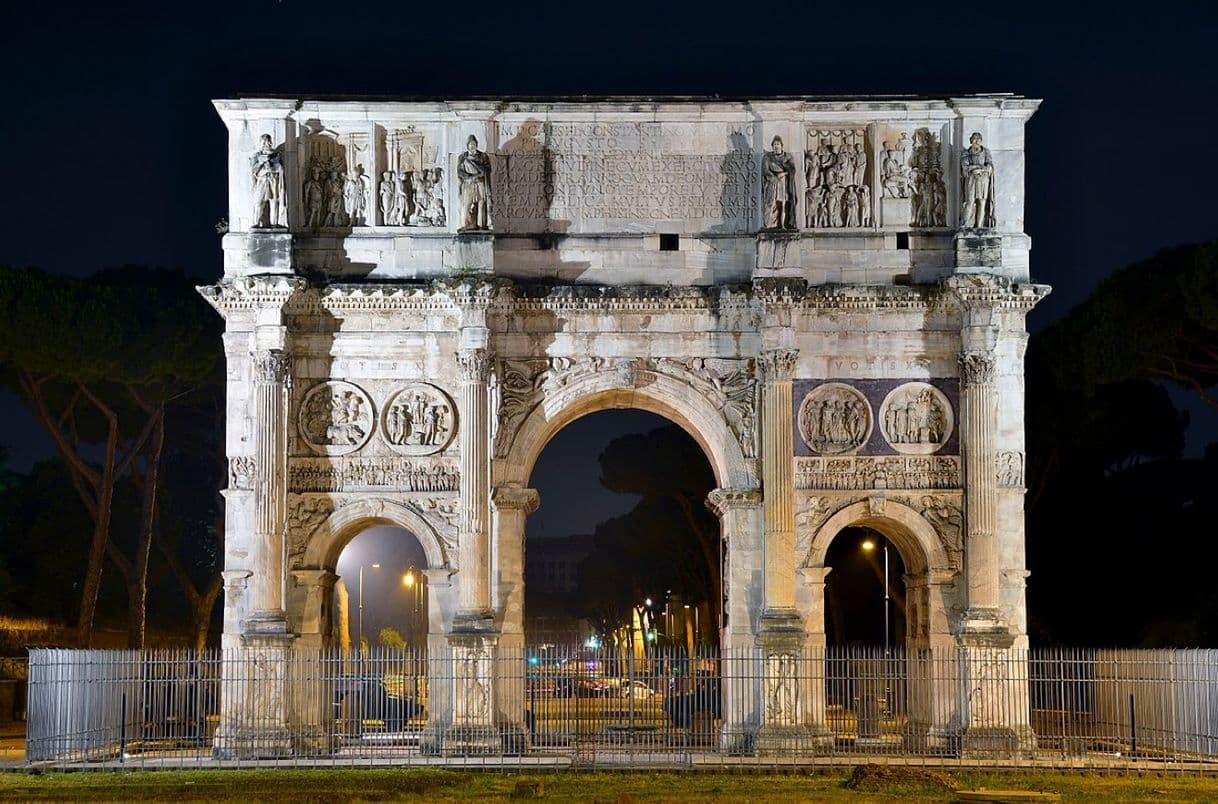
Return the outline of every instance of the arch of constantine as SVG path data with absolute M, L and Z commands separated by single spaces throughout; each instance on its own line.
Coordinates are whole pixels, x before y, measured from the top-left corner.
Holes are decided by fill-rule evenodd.
M 374 524 L 398 525 L 417 537 L 427 557 L 429 652 L 448 668 L 433 681 L 428 746 L 440 753 L 490 751 L 524 729 L 519 679 L 505 676 L 505 658 L 522 657 L 525 520 L 543 501 L 527 486 L 534 462 L 552 435 L 579 416 L 609 408 L 643 408 L 679 424 L 703 447 L 718 484 L 706 502 L 719 518 L 725 549 L 722 651 L 755 669 L 723 680 L 725 749 L 826 751 L 823 688 L 814 672 L 793 679 L 785 660 L 825 646 L 824 595 L 829 544 L 844 527 L 868 526 L 892 541 L 906 570 L 910 651 L 951 650 L 956 676 L 919 691 L 925 740 L 1033 745 L 1027 706 L 985 707 L 985 700 L 1019 700 L 1018 679 L 988 672 L 985 663 L 1027 647 L 1025 615 L 1023 362 L 1026 314 L 1049 289 L 1029 282 L 1029 238 L 1023 233 L 1024 127 L 1039 103 L 1009 94 L 945 98 L 378 101 L 251 98 L 215 102 L 229 133 L 229 220 L 222 281 L 200 290 L 226 320 L 227 457 L 224 647 L 266 660 L 257 679 L 228 687 L 215 749 L 221 754 L 301 751 L 295 726 L 315 717 L 274 670 L 276 658 L 329 647 L 338 553 L 355 534 Z

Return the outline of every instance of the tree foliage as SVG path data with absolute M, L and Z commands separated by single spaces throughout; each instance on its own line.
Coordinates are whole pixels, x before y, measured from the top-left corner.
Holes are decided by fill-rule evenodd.
M 218 324 L 181 273 L 129 267 L 101 272 L 87 279 L 53 275 L 34 269 L 0 268 L 0 306 L 7 314 L 0 322 L 0 378 L 19 395 L 48 434 L 68 468 L 71 485 L 93 522 L 78 615 L 78 641 L 87 645 L 92 629 L 104 560 L 107 556 L 125 577 L 129 592 L 130 641 L 134 647 L 143 646 L 148 570 L 156 518 L 167 408 L 215 379 L 219 359 Z M 127 480 L 137 487 L 142 499 L 131 550 L 125 551 L 112 532 L 116 488 Z

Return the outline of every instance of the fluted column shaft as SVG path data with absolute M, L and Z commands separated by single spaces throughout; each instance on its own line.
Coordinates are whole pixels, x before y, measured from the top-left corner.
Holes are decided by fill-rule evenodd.
M 778 349 L 764 352 L 759 362 L 762 370 L 761 401 L 761 463 L 764 533 L 764 607 L 765 611 L 794 610 L 795 604 L 794 568 L 795 526 L 793 491 L 793 464 L 794 460 L 792 378 L 798 353 L 795 349 Z
M 996 516 L 998 497 L 996 466 L 997 392 L 995 380 L 996 360 L 992 350 L 971 350 L 966 348 L 960 356 L 961 378 L 961 406 L 963 437 L 962 447 L 965 485 L 966 553 L 968 572 L 968 601 L 970 613 L 997 612 L 999 607 L 999 563 Z
M 469 349 L 457 353 L 461 375 L 460 406 L 462 413 L 460 428 L 460 450 L 461 502 L 459 526 L 459 551 L 460 571 L 464 578 L 460 585 L 460 608 L 463 613 L 489 613 L 490 608 L 488 555 L 489 543 L 490 468 L 489 463 L 489 395 L 488 382 L 493 360 L 492 354 L 486 349 Z
M 254 354 L 255 460 L 253 484 L 255 523 L 254 539 L 256 555 L 252 602 L 253 611 L 263 619 L 270 615 L 282 617 L 284 606 L 284 583 L 287 477 L 287 434 L 290 379 L 290 360 L 283 350 L 265 350 Z

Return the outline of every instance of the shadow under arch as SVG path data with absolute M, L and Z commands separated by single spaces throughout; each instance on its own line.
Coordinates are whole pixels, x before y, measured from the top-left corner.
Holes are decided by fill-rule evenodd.
M 375 498 L 354 501 L 337 509 L 314 532 L 304 558 L 305 566 L 334 570 L 343 549 L 355 536 L 373 526 L 386 525 L 402 528 L 415 536 L 424 552 L 429 569 L 447 568 L 451 564 L 444 543 L 434 528 L 422 515 L 405 505 L 389 500 Z
M 519 425 L 506 458 L 495 461 L 494 484 L 522 487 L 527 486 L 535 463 L 550 440 L 567 425 L 579 418 L 603 410 L 636 409 L 654 413 L 678 425 L 700 445 L 710 464 L 720 488 L 756 489 L 757 481 L 751 460 L 746 459 L 739 442 L 720 409 L 681 379 L 662 374 L 646 373 L 635 385 L 623 386 L 615 371 L 604 371 L 575 380 L 555 394 L 547 396 Z
M 865 500 L 846 505 L 833 513 L 817 530 L 813 536 L 810 548 L 802 566 L 808 568 L 824 568 L 829 547 L 838 534 L 847 527 L 863 527 L 872 529 L 884 536 L 897 548 L 908 574 L 921 574 L 931 570 L 947 570 L 951 564 L 934 527 L 916 510 L 901 502 L 885 499 L 881 511 L 876 511 L 871 501 Z

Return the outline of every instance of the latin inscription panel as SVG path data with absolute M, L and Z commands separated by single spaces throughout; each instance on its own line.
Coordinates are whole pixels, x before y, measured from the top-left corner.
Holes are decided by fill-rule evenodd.
M 528 121 L 500 124 L 500 145 L 496 159 L 497 176 L 493 184 L 495 226 L 498 231 L 539 232 L 675 231 L 658 223 L 666 221 L 688 221 L 694 230 L 730 234 L 746 233 L 756 229 L 758 173 L 747 126 L 729 127 L 683 123 L 546 123 Z

